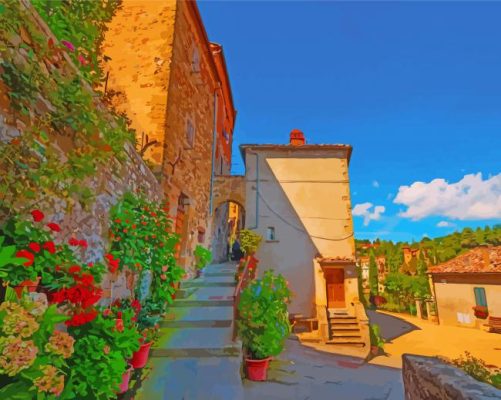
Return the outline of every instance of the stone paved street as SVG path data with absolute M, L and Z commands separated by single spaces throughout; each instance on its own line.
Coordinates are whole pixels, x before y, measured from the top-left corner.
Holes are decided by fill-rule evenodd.
M 365 364 L 359 359 L 337 356 L 333 354 L 321 352 L 302 346 L 296 339 L 292 338 L 287 341 L 286 350 L 275 360 L 271 362 L 267 382 L 252 382 L 244 379 L 244 392 L 245 400 L 351 400 L 402 400 L 404 395 L 400 369 Z

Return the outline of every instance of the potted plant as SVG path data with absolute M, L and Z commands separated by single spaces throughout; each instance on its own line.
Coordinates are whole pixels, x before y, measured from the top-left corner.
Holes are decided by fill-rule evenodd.
M 384 351 L 384 340 L 381 335 L 379 325 L 375 324 L 370 324 L 369 329 L 370 327 L 370 333 L 371 351 L 372 355 L 376 356 L 376 355 L 380 354 L 380 352 Z
M 244 347 L 247 376 L 250 380 L 260 381 L 265 380 L 269 361 L 271 356 L 278 355 L 283 349 L 285 342 L 291 331 L 287 309 L 291 294 L 286 281 L 282 275 L 274 275 L 273 270 L 265 271 L 263 278 L 254 281 L 242 291 L 238 306 L 239 316 L 237 321 L 238 327 L 238 333 Z
M 195 260 L 195 266 L 197 274 L 197 277 L 199 277 L 201 273 L 201 272 L 212 259 L 212 255 L 211 251 L 204 247 L 198 244 L 195 248 L 194 252 Z
M 132 365 L 129 364 L 126 370 L 122 376 L 122 381 L 120 385 L 119 386 L 118 394 L 122 394 L 128 391 L 131 374 L 133 369 L 134 369 Z
M 475 306 L 471 308 L 474 310 L 474 314 L 476 318 L 482 319 L 486 319 L 487 318 L 489 314 L 488 309 L 486 306 Z
M 150 349 L 153 343 L 158 339 L 159 335 L 159 325 L 152 326 L 154 327 L 145 328 L 141 331 L 140 348 L 133 355 L 131 361 L 131 365 L 136 369 L 143 368 L 146 364 L 148 360 Z

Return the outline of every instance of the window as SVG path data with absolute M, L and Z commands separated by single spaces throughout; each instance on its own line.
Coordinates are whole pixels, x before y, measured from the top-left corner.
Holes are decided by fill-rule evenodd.
M 188 148 L 193 148 L 195 139 L 195 126 L 193 122 L 189 117 L 186 122 L 186 139 Z
M 475 287 L 474 290 L 476 306 L 480 306 L 487 307 L 487 303 L 485 289 L 481 287 Z
M 266 240 L 269 241 L 275 241 L 276 239 L 275 232 L 275 228 L 273 227 L 268 227 L 266 233 Z

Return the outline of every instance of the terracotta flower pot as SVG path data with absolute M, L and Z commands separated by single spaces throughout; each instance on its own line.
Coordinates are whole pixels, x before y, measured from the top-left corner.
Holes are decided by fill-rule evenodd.
M 39 276 L 36 281 L 26 280 L 22 282 L 18 285 L 13 287 L 14 290 L 18 298 L 21 299 L 23 290 L 26 287 L 30 293 L 35 292 L 40 280 Z
M 265 381 L 267 378 L 267 370 L 269 365 L 270 357 L 260 360 L 255 360 L 246 358 L 245 361 L 246 361 L 247 379 L 254 381 Z
M 129 387 L 129 383 L 131 375 L 133 368 L 134 367 L 130 366 L 129 367 L 123 375 L 122 378 L 122 382 L 119 387 L 119 391 L 118 394 L 121 394 L 126 393 Z
M 147 342 L 149 343 L 145 343 L 140 346 L 139 350 L 134 353 L 131 362 L 131 364 L 135 369 L 142 368 L 145 366 L 148 360 L 150 350 L 152 343 L 153 342 Z

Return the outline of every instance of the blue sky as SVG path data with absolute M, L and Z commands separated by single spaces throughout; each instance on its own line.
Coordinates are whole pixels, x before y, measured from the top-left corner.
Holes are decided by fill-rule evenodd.
M 198 4 L 210 39 L 223 45 L 238 115 L 235 129 L 233 173 L 243 173 L 243 167 L 238 150 L 239 143 L 287 143 L 290 129 L 301 128 L 310 143 L 347 143 L 354 147 L 350 168 L 351 187 L 356 237 L 409 240 L 440 236 L 466 226 L 474 227 L 501 222 L 501 27 L 501 2 L 271 2 L 211 1 Z

